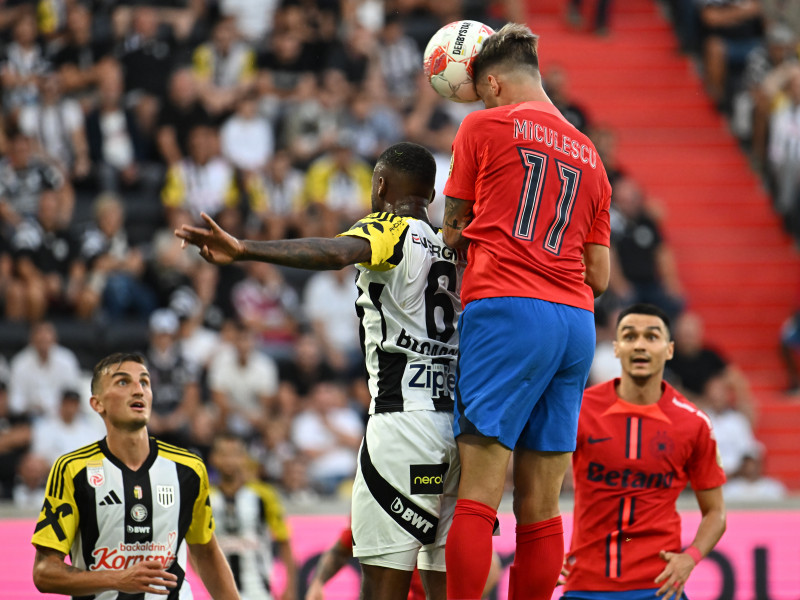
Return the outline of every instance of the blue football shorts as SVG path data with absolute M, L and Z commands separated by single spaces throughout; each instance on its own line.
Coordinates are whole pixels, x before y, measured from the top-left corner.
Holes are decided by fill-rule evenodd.
M 574 451 L 581 401 L 595 349 L 595 328 L 592 311 L 531 298 L 515 297 L 499 297 L 469 302 L 459 320 L 460 345 L 457 376 L 454 427 L 454 435 L 473 434 L 496 439 L 510 450 L 519 447 L 533 450 L 565 452 Z
M 651 589 L 644 589 L 620 591 L 570 591 L 566 592 L 561 596 L 561 600 L 658 600 L 661 598 L 654 593 L 661 588 L 653 588 Z M 688 600 L 684 591 L 679 600 Z

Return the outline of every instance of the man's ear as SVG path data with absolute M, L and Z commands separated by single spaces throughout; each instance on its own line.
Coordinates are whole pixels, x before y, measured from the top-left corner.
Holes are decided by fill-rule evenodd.
M 102 417 L 104 413 L 104 408 L 102 404 L 96 395 L 92 395 L 89 400 L 90 405 L 94 411 L 98 413 Z
M 496 97 L 500 95 L 502 85 L 500 81 L 493 75 L 490 74 L 486 77 L 493 95 Z
M 379 176 L 378 181 L 378 185 L 377 192 L 379 197 L 383 199 L 385 197 L 388 190 L 386 179 L 382 176 Z

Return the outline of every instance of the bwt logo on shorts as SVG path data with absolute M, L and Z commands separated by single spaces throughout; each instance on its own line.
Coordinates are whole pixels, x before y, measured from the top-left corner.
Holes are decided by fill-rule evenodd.
M 410 492 L 412 495 L 421 494 L 442 494 L 443 490 L 444 476 L 450 465 L 447 463 L 432 465 L 410 465 Z
M 406 508 L 402 501 L 399 497 L 396 497 L 391 506 L 391 510 L 405 521 L 409 523 L 417 529 L 421 529 L 425 533 L 426 533 L 435 525 L 418 514 L 411 508 Z

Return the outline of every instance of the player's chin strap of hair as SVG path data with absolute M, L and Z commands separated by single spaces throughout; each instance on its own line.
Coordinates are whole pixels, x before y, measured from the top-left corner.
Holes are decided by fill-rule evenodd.
M 683 552 L 689 555 L 694 561 L 696 565 L 701 561 L 703 557 L 701 552 L 698 548 L 693 545 L 688 546 Z

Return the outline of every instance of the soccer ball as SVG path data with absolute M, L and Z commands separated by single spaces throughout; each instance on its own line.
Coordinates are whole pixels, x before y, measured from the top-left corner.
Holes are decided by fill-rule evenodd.
M 425 49 L 423 66 L 425 74 L 434 89 L 444 98 L 457 102 L 473 102 L 479 100 L 474 88 L 472 76 L 472 69 L 474 58 L 478 53 L 487 37 L 495 33 L 489 26 L 477 21 L 463 20 L 446 24 L 432 36 Z

